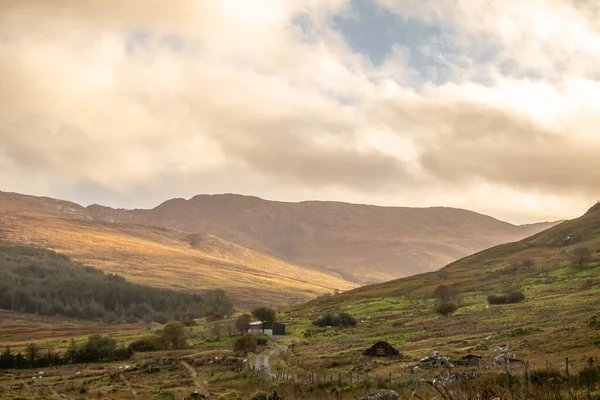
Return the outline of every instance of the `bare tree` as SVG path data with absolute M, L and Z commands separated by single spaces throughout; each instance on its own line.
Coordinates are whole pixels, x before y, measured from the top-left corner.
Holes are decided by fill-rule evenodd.
M 236 329 L 240 334 L 244 334 L 248 331 L 251 317 L 247 314 L 243 314 L 236 320 L 236 324 L 235 325 Z
M 592 261 L 592 255 L 590 250 L 586 247 L 578 247 L 571 251 L 570 255 L 570 260 L 580 268 L 584 268 L 584 265 Z
M 221 337 L 223 325 L 219 322 L 217 322 L 213 324 L 211 330 L 212 333 L 218 341 Z
M 434 296 L 438 299 L 443 302 L 447 302 L 453 299 L 457 296 L 458 292 L 456 288 L 454 286 L 450 285 L 440 285 L 435 289 L 434 294 Z

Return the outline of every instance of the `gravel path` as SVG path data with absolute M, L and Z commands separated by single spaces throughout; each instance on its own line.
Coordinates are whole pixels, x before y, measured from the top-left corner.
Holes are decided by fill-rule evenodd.
M 275 375 L 272 371 L 270 363 L 270 357 L 276 353 L 285 351 L 288 347 L 274 343 L 275 347 L 266 354 L 267 355 L 261 354 L 256 356 L 255 363 L 255 369 L 259 370 L 263 369 L 269 376 L 274 377 Z

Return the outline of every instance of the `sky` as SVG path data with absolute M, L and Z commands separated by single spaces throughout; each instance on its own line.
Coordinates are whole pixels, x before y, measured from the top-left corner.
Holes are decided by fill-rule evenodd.
M 0 3 L 0 190 L 68 199 L 84 205 L 96 203 L 114 207 L 148 208 L 174 197 L 188 198 L 197 194 L 237 193 L 284 201 L 325 200 L 412 207 L 447 206 L 470 209 L 514 223 L 521 223 L 577 217 L 600 198 L 600 2 L 593 0 L 184 0 L 169 2 L 161 0 L 5 0 Z

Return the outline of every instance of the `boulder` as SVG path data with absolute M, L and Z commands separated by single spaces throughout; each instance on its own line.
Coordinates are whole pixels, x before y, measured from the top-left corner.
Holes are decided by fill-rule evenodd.
M 456 364 L 464 366 L 479 366 L 484 364 L 485 362 L 483 358 L 481 356 L 469 354 L 461 358 L 455 362 Z
M 398 394 L 398 393 L 392 390 L 388 390 L 382 389 L 383 390 L 378 390 L 368 395 L 360 397 L 359 400 L 402 400 L 402 399 Z
M 396 356 L 400 354 L 399 351 L 389 344 L 389 343 L 382 341 L 376 343 L 368 349 L 363 352 L 365 356 L 383 357 L 390 356 Z

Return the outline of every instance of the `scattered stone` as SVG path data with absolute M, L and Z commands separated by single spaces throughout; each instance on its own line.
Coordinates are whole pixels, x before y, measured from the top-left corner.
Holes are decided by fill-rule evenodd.
M 489 348 L 486 342 L 482 342 L 482 343 L 472 348 L 471 349 L 471 350 L 478 351 L 484 351 L 489 349 Z
M 367 356 L 385 357 L 388 356 L 397 356 L 400 354 L 399 351 L 389 344 L 389 343 L 382 341 L 376 343 L 371 347 L 369 349 L 365 350 L 363 354 Z
M 197 389 L 184 399 L 185 400 L 198 399 L 205 398 L 207 397 L 201 394 L 199 389 Z
M 528 340 L 524 338 L 520 340 L 520 342 L 519 347 L 522 348 L 529 347 L 530 344 Z
M 358 400 L 402 400 L 398 393 L 392 390 L 388 390 L 382 389 L 383 390 L 378 390 L 368 395 L 360 397 Z
M 454 382 L 466 383 L 484 374 L 480 372 L 466 372 L 464 373 L 447 373 L 436 376 L 433 381 L 434 386 L 437 383 L 445 384 L 449 383 Z
M 501 346 L 497 346 L 492 349 L 495 351 L 508 352 L 510 349 L 509 345 L 503 345 Z
M 451 362 L 449 357 L 441 356 L 437 355 L 439 356 L 431 357 L 425 357 L 421 359 L 420 358 L 420 363 L 421 367 L 426 368 L 432 368 L 439 367 L 443 366 L 454 367 L 454 366 Z

